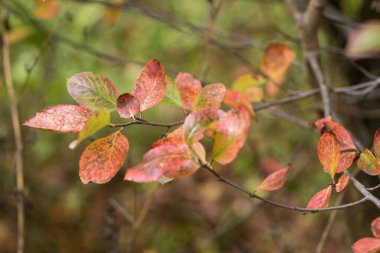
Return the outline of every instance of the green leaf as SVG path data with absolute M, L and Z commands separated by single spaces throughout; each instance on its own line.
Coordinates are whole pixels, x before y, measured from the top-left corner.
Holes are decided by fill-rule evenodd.
M 92 115 L 85 124 L 85 125 L 81 131 L 78 135 L 77 139 L 70 144 L 69 147 L 70 149 L 74 149 L 78 144 L 88 137 L 92 135 L 107 125 L 110 124 L 110 113 L 106 111 L 103 110 L 98 112 L 94 112 Z
M 173 79 L 167 76 L 167 85 L 165 93 L 165 100 L 169 102 L 169 103 L 179 107 L 183 108 L 182 102 L 179 91 L 176 84 Z
M 365 172 L 366 173 L 373 176 L 375 175 L 379 175 L 380 173 L 380 167 L 379 163 L 375 157 L 370 150 L 367 149 L 361 153 L 357 163 L 358 168 Z
M 349 35 L 348 43 L 346 49 L 346 53 L 349 57 L 356 58 L 360 58 L 370 56 L 376 53 L 380 52 L 380 21 L 371 21 L 361 25 Z
M 67 88 L 69 93 L 79 104 L 88 108 L 92 110 L 98 110 L 103 109 L 109 111 L 116 110 L 117 106 L 116 100 L 118 95 L 118 91 L 112 82 L 106 77 L 102 75 L 95 75 L 90 72 L 83 72 L 73 76 L 68 79 L 67 84 Z

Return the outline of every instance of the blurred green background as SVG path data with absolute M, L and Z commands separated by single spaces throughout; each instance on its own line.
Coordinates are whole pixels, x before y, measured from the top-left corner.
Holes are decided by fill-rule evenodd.
M 154 184 L 138 184 L 122 181 L 127 168 L 137 163 L 150 146 L 166 130 L 147 126 L 133 126 L 123 130 L 131 145 L 126 163 L 112 181 L 104 185 L 82 185 L 78 175 L 78 163 L 81 153 L 91 140 L 86 140 L 74 151 L 67 149 L 70 142 L 76 138 L 74 134 L 62 134 L 22 127 L 24 145 L 26 212 L 26 252 L 142 252 L 146 253 L 183 252 L 315 252 L 330 213 L 308 215 L 275 208 L 250 199 L 217 181 L 208 172 L 200 171 L 190 177 L 179 179 L 162 186 Z M 152 58 L 158 59 L 172 79 L 178 72 L 188 72 L 199 78 L 204 83 L 223 82 L 228 88 L 240 73 L 257 70 L 266 45 L 271 42 L 284 42 L 296 52 L 297 58 L 289 71 L 282 91 L 273 100 L 288 96 L 287 90 L 310 90 L 302 65 L 302 50 L 299 42 L 297 28 L 283 1 L 225 0 L 215 18 L 214 33 L 206 46 L 206 32 L 212 21 L 215 8 L 221 1 L 189 0 L 166 1 L 162 0 L 126 1 L 127 5 L 118 11 L 107 4 L 122 1 L 58 1 L 58 13 L 51 18 L 43 19 L 37 15 L 35 10 L 40 2 L 28 0 L 5 0 L 4 4 L 8 15 L 7 22 L 12 43 L 10 48 L 14 83 L 22 122 L 47 107 L 58 104 L 75 104 L 66 89 L 66 79 L 77 73 L 87 71 L 105 75 L 112 80 L 121 92 L 130 91 L 145 62 Z M 277 201 L 304 207 L 313 194 L 329 184 L 329 174 L 323 173 L 315 151 L 319 133 L 276 117 L 268 110 L 262 110 L 254 117 L 246 144 L 234 162 L 226 166 L 217 168 L 222 174 L 253 190 L 267 173 L 292 163 L 289 178 L 284 188 L 272 194 L 259 193 Z M 0 252 L 15 252 L 16 238 L 16 202 L 14 196 L 16 181 L 14 166 L 14 145 L 8 96 L 4 84 L 0 87 Z M 369 207 L 365 205 L 350 210 L 339 212 L 328 237 L 323 252 L 345 252 L 357 238 L 370 235 L 369 222 L 371 216 Z M 319 106 L 315 99 L 311 98 L 295 104 L 283 105 L 280 110 L 310 122 L 317 120 Z M 165 102 L 143 114 L 145 119 L 166 123 L 183 119 L 183 111 Z M 357 18 L 360 1 L 339 1 L 343 14 L 352 19 Z M 334 39 L 327 32 L 320 35 L 324 45 L 333 45 Z M 134 228 L 128 221 L 128 217 L 135 219 L 142 216 L 141 225 Z M 347 201 L 359 198 L 354 190 L 348 188 Z M 96 134 L 94 138 L 106 135 L 109 130 L 105 129 Z M 347 84 L 339 76 L 334 81 Z M 338 194 L 333 194 L 331 204 Z M 114 116 L 114 123 L 121 121 Z

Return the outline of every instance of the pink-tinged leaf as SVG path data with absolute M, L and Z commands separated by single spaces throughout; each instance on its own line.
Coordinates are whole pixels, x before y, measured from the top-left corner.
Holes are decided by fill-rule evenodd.
M 374 152 L 378 160 L 380 160 L 380 128 L 378 128 L 375 133 L 374 136 L 374 142 L 373 146 Z
M 90 117 L 92 113 L 91 111 L 84 107 L 76 105 L 59 105 L 50 107 L 41 112 L 37 113 L 34 117 L 24 122 L 24 125 L 35 128 L 49 130 L 57 132 L 65 133 L 76 132 L 80 132 L 84 126 L 86 122 Z
M 110 124 L 110 112 L 104 111 L 100 111 L 98 112 L 94 112 L 89 119 L 88 119 L 83 128 L 78 135 L 77 139 L 72 142 L 69 146 L 70 149 L 74 149 L 78 144 L 88 137 L 94 134 L 101 129 L 106 126 Z
M 203 88 L 198 96 L 197 96 L 195 104 L 193 107 L 194 111 L 196 109 L 207 107 L 218 108 L 220 107 L 223 100 L 224 95 L 226 91 L 224 84 L 218 83 L 214 83 L 216 84 L 211 84 L 207 85 Z
M 353 244 L 351 248 L 353 252 L 354 253 L 374 253 L 379 252 L 380 248 L 380 239 L 374 238 L 361 238 Z
M 152 149 L 145 154 L 141 162 L 132 168 L 128 169 L 123 180 L 127 180 L 137 182 L 150 182 L 155 181 L 166 182 L 172 179 L 189 175 L 199 169 L 200 165 L 195 161 L 191 151 L 185 143 L 181 145 L 161 145 Z M 196 144 L 199 154 L 203 154 L 203 160 L 205 152 L 200 143 Z M 166 180 L 159 180 L 164 178 Z
M 82 155 L 80 159 L 79 166 L 79 174 L 82 181 L 85 184 L 92 182 L 99 184 L 106 183 L 112 179 L 120 169 L 123 164 L 129 150 L 129 143 L 127 138 L 119 131 L 102 138 L 96 140 L 89 145 L 85 150 Z
M 335 188 L 337 192 L 341 192 L 347 185 L 349 181 L 349 176 L 345 174 L 342 174 L 338 180 L 338 183 L 336 184 L 336 188 Z
M 289 170 L 289 167 L 286 167 L 284 168 L 272 173 L 263 180 L 257 188 L 256 186 L 256 190 L 261 190 L 272 191 L 280 189 L 284 184 L 287 178 L 287 174 Z
M 192 113 L 187 116 L 183 125 L 183 135 L 186 143 L 191 146 L 191 144 L 198 141 L 203 138 L 205 134 L 210 137 L 215 131 L 218 119 L 226 113 L 218 109 L 208 107 L 206 108 L 202 108 L 192 112 Z
M 371 224 L 371 229 L 372 233 L 376 238 L 380 238 L 380 217 L 379 217 L 375 219 L 374 219 Z
M 325 172 L 326 172 L 331 175 L 333 179 L 337 168 L 339 164 L 340 154 L 340 147 L 337 139 L 334 134 L 329 133 L 325 131 L 320 138 L 318 145 L 318 155 L 319 159 L 323 166 Z
M 106 77 L 102 75 L 95 75 L 90 72 L 83 72 L 73 76 L 68 79 L 67 84 L 67 88 L 69 93 L 72 97 L 75 100 L 81 105 L 87 107 L 92 110 L 97 110 L 102 109 L 112 111 L 117 108 L 117 104 L 116 100 L 118 95 L 118 91 L 112 82 Z
M 350 167 L 355 159 L 357 154 L 356 151 L 352 152 L 347 152 L 347 151 L 342 153 L 342 151 L 341 149 L 339 164 L 336 170 L 336 173 L 338 173 L 342 172 Z
M 241 108 L 239 107 L 244 107 L 249 111 L 251 115 L 254 115 L 254 111 L 252 106 L 247 95 L 241 92 L 232 90 L 227 90 L 224 96 L 223 101 L 225 103 L 237 109 Z
M 188 110 L 192 110 L 198 95 L 201 91 L 202 90 L 202 86 L 200 82 L 191 75 L 187 73 L 179 73 L 176 78 L 175 82 L 177 85 L 179 91 L 183 106 L 183 108 Z
M 346 53 L 349 57 L 354 58 L 361 58 L 370 56 L 380 52 L 380 21 L 369 21 L 369 22 L 362 24 L 357 28 L 353 31 L 350 34 L 346 48 Z
M 176 145 L 185 144 L 183 137 L 183 131 L 182 126 L 170 133 L 165 137 L 158 140 L 152 144 L 152 148 L 159 147 L 157 146 L 164 145 Z
M 159 61 L 155 59 L 152 59 L 147 62 L 136 81 L 134 84 L 134 86 L 132 94 L 139 100 L 140 104 L 140 110 L 143 111 L 156 105 L 164 98 L 167 84 L 166 76 L 163 67 Z
M 236 157 L 239 151 L 244 144 L 247 136 L 248 130 L 250 126 L 251 120 L 248 110 L 243 107 L 239 110 L 235 109 L 231 109 L 228 113 L 221 115 L 217 123 L 215 131 L 213 135 L 214 139 L 214 146 L 213 148 L 214 160 L 222 164 L 227 164 L 233 161 Z
M 132 117 L 137 114 L 140 113 L 140 103 L 138 99 L 136 97 L 129 93 L 125 93 L 120 95 L 117 99 L 117 110 L 120 117 L 124 118 L 128 118 Z
M 365 172 L 366 173 L 373 176 L 378 175 L 380 174 L 380 164 L 370 150 L 366 149 L 360 154 L 359 160 L 358 158 L 357 164 L 358 168 Z
M 327 208 L 329 204 L 332 188 L 333 187 L 329 186 L 328 187 L 320 191 L 314 195 L 308 203 L 307 206 L 307 208 L 314 208 L 312 209 L 319 208 Z

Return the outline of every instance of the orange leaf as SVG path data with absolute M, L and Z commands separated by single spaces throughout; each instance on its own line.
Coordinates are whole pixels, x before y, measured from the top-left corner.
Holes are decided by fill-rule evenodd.
M 96 140 L 89 145 L 85 150 L 82 155 L 80 159 L 79 166 L 79 174 L 82 181 L 85 184 L 92 182 L 99 184 L 107 183 L 109 181 L 114 177 L 119 170 L 123 164 L 127 154 L 129 150 L 129 143 L 127 138 L 119 131 L 102 138 Z
M 371 230 L 373 234 L 376 238 L 380 238 L 380 217 L 379 217 L 375 219 L 374 219 L 371 224 Z
M 324 132 L 320 138 L 318 145 L 318 155 L 319 159 L 323 166 L 325 172 L 329 173 L 333 179 L 336 172 L 337 167 L 339 164 L 340 153 L 340 149 L 338 141 L 334 134 Z
M 91 116 L 92 112 L 88 109 L 84 107 L 76 105 L 55 105 L 57 106 L 50 107 L 38 113 L 32 118 L 24 122 L 24 125 L 35 128 L 50 130 L 57 132 L 65 133 L 76 132 L 80 132 L 84 126 L 86 122 Z
M 57 2 L 54 0 L 35 0 L 35 1 L 37 5 L 36 7 L 33 11 L 34 16 L 40 19 L 44 20 L 48 20 L 53 18 L 57 15 L 59 10 L 59 6 Z
M 224 96 L 223 101 L 225 103 L 228 105 L 229 105 L 238 109 L 242 106 L 246 108 L 250 113 L 252 116 L 254 113 L 253 108 L 251 104 L 247 95 L 241 92 L 232 90 L 227 90 Z
M 158 140 L 152 144 L 152 148 L 159 147 L 157 146 L 164 145 L 178 145 L 183 144 L 185 143 L 183 137 L 183 131 L 182 126 L 170 133 L 164 138 L 162 138 Z
M 156 105 L 163 99 L 165 95 L 165 91 L 167 84 L 166 76 L 163 67 L 159 61 L 155 59 L 152 59 L 147 62 L 136 81 L 134 84 L 134 86 L 132 94 L 137 98 L 140 103 L 140 111 L 143 111 Z
M 279 189 L 283 186 L 287 178 L 287 174 L 289 169 L 289 167 L 286 167 L 284 168 L 272 173 L 263 180 L 257 188 L 256 186 L 256 190 L 262 190 L 271 191 Z
M 307 206 L 307 208 L 327 208 L 329 204 L 332 188 L 333 187 L 329 186 L 328 187 L 320 191 L 314 195 L 308 203 Z
M 201 91 L 202 90 L 202 86 L 200 82 L 191 75 L 187 73 L 179 73 L 176 78 L 175 82 L 177 85 L 179 91 L 183 106 L 184 109 L 192 110 L 196 100 L 196 98 Z
M 343 190 L 347 185 L 349 181 L 349 176 L 345 174 L 342 174 L 338 180 L 338 183 L 336 185 L 336 191 L 339 192 Z
M 267 87 L 268 94 L 271 96 L 277 95 L 279 87 L 283 82 L 288 68 L 295 57 L 295 53 L 287 45 L 280 43 L 273 43 L 268 45 L 264 53 L 261 64 L 261 70 L 267 75 L 268 75 L 271 81 Z
M 354 253 L 375 253 L 379 251 L 380 249 L 380 239 L 374 238 L 361 238 L 353 244 L 351 248 L 353 252 Z
M 120 14 L 121 8 L 122 7 L 109 7 L 106 13 L 106 21 L 108 25 L 114 25 L 116 22 Z

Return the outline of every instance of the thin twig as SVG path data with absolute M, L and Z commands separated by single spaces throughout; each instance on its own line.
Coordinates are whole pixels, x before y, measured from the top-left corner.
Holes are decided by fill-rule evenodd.
M 377 189 L 380 188 L 380 184 L 376 185 L 378 186 L 370 187 L 365 188 L 369 191 L 372 191 Z
M 107 126 L 113 128 L 127 127 L 133 125 L 146 125 L 164 127 L 168 127 L 168 128 L 176 126 L 183 124 L 184 120 L 179 121 L 170 123 L 163 123 L 153 122 L 145 120 L 139 118 L 135 118 L 135 119 L 136 120 L 125 123 L 117 124 L 111 124 Z
M 25 210 L 23 192 L 24 187 L 23 172 L 23 159 L 22 155 L 23 149 L 22 136 L 20 127 L 19 114 L 17 106 L 17 99 L 15 93 L 12 77 L 11 63 L 10 59 L 9 44 L 7 33 L 5 27 L 5 21 L 4 12 L 6 11 L 1 8 L 0 11 L 1 18 L 0 22 L 2 38 L 3 67 L 4 77 L 7 91 L 9 97 L 13 130 L 16 148 L 15 153 L 17 185 L 17 234 L 17 253 L 24 253 L 24 227 L 25 219 L 24 208 Z

